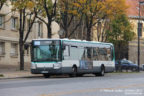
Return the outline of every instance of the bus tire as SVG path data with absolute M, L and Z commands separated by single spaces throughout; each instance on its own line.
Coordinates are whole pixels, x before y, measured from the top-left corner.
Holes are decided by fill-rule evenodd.
M 96 76 L 104 76 L 105 72 L 105 67 L 103 66 L 101 66 L 101 71 L 98 73 L 96 73 Z
M 70 77 L 76 77 L 77 75 L 77 68 L 78 67 L 74 66 L 72 68 L 72 74 L 70 74 Z
M 49 78 L 51 76 L 48 74 L 44 74 L 42 75 L 46 78 Z

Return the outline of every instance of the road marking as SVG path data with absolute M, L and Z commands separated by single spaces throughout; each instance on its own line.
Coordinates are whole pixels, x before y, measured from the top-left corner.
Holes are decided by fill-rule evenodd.
M 132 84 L 134 85 L 123 86 L 119 86 L 111 88 L 97 88 L 87 89 L 75 90 L 71 91 L 63 92 L 54 93 L 45 95 L 45 94 L 39 96 L 55 96 L 68 95 L 78 93 L 84 93 L 93 92 L 101 90 L 110 90 L 123 89 L 127 88 L 140 87 L 144 87 L 144 84 Z

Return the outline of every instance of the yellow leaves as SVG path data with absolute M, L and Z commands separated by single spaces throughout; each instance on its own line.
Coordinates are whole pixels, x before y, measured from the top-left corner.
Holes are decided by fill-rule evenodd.
M 68 13 L 70 14 L 77 15 L 78 14 L 77 10 L 69 10 Z
M 24 9 L 32 10 L 35 6 L 35 2 L 34 2 L 31 0 L 17 0 L 12 2 L 13 8 L 11 9 L 15 10 L 18 9 L 18 10 L 22 9 L 26 8 Z
M 42 17 L 46 18 L 46 12 L 42 12 L 41 15 Z
M 125 0 L 103 0 L 105 1 L 101 0 L 72 0 L 68 2 L 65 2 L 68 0 L 64 0 L 62 1 L 68 4 L 68 9 L 70 10 L 67 10 L 67 8 L 64 8 L 64 6 L 60 9 L 67 11 L 71 14 L 75 14 L 74 15 L 83 13 L 86 14 L 91 15 L 96 14 L 96 15 L 101 17 L 106 16 L 108 16 L 106 17 L 110 19 L 114 18 L 115 14 L 125 14 L 126 10 L 128 7 L 125 2 Z M 79 13 L 80 11 L 81 13 Z
M 61 13 L 66 14 L 75 15 L 79 17 L 79 16 L 80 12 L 79 14 L 81 7 L 82 9 L 81 3 L 78 2 L 82 2 L 85 0 L 59 0 L 59 11 L 60 9 Z
M 78 0 L 78 3 L 81 4 L 85 4 L 87 0 Z
M 86 14 L 89 10 L 90 9 L 84 9 L 82 12 Z
M 128 8 L 125 2 L 125 0 L 106 0 L 106 4 L 110 10 L 112 10 L 116 12 L 119 12 L 119 10 L 123 10 L 124 11 Z
M 106 13 L 108 15 L 112 14 L 112 10 L 107 10 Z
M 95 16 L 93 17 L 97 19 L 106 18 L 112 20 L 115 16 L 117 14 L 125 14 L 126 10 L 128 7 L 125 2 L 125 0 L 59 0 L 59 3 L 61 12 L 75 15 L 80 16 L 82 14 L 84 14 L 88 16 L 88 17 Z
M 103 8 L 103 10 L 106 14 L 108 18 L 113 19 L 114 18 L 116 14 L 125 14 L 126 10 L 128 7 L 126 4 L 125 0 L 107 0 L 104 2 L 105 8 Z
M 72 4 L 76 7 L 81 7 L 80 4 L 76 3 L 74 3 Z
M 35 3 L 31 1 L 28 1 L 26 5 L 28 9 L 33 9 L 35 5 Z

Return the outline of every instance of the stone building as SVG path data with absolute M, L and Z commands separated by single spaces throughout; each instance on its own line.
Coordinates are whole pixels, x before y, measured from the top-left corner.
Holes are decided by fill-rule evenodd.
M 143 26 L 142 27 L 142 31 L 140 35 L 141 35 L 140 38 L 140 64 L 144 64 L 144 58 L 143 60 L 144 56 L 144 26 L 143 28 L 144 24 L 144 5 L 142 4 L 141 3 L 140 8 L 139 7 L 139 0 L 126 0 L 126 2 L 129 7 L 127 11 L 127 14 L 131 23 L 133 26 L 133 30 L 136 34 L 135 38 L 134 40 L 129 42 L 128 58 L 130 60 L 136 63 L 137 63 L 137 59 L 138 53 L 137 55 L 138 51 L 138 41 L 137 36 L 138 30 L 139 14 L 139 9 L 140 9 L 140 21 Z M 144 0 L 140 0 L 140 1 L 144 1 Z
M 2 9 L 1 11 L 0 9 L 0 69 L 5 69 L 9 68 L 12 69 L 14 68 L 19 69 L 19 36 L 18 26 L 19 26 L 18 22 L 19 18 L 19 14 L 17 13 L 12 13 L 11 10 L 11 5 L 12 4 L 8 3 L 9 6 L 4 5 Z M 44 23 L 43 23 L 38 20 L 36 20 L 36 22 L 34 24 L 30 34 L 27 40 L 27 42 L 31 42 L 32 39 L 45 38 L 47 38 L 47 29 Z M 25 68 L 28 68 L 30 64 L 30 48 L 26 49 L 24 55 L 25 61 Z M 53 22 L 52 25 L 52 30 L 53 38 L 59 38 L 58 33 L 57 33 L 59 29 L 59 25 L 57 23 Z M 26 25 L 25 32 L 26 32 L 28 25 L 28 20 L 25 21 L 27 22 Z

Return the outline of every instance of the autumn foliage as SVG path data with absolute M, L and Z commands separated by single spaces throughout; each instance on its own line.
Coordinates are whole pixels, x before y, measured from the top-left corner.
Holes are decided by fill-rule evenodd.
M 69 38 L 76 38 L 70 36 L 76 36 L 72 34 L 81 34 L 78 36 L 85 36 L 81 38 L 91 41 L 95 37 L 97 41 L 107 42 L 112 40 L 113 38 L 114 37 L 123 38 L 124 36 L 125 40 L 130 32 L 131 34 L 131 26 L 126 15 L 126 10 L 128 7 L 126 4 L 126 0 L 11 0 L 12 4 L 12 11 L 16 11 L 20 13 L 21 23 L 19 24 L 21 24 L 19 29 L 21 38 L 22 46 L 23 46 L 26 39 L 24 39 L 23 33 L 25 25 L 21 25 L 26 23 L 24 18 L 23 21 L 21 16 L 25 16 L 23 18 L 28 15 L 34 15 L 30 17 L 36 17 L 32 19 L 34 23 L 35 18 L 39 19 L 42 22 L 46 25 L 47 29 L 47 37 L 50 38 L 52 37 L 52 32 L 51 25 L 53 21 L 58 22 L 60 26 L 64 31 L 64 37 Z M 1 0 L 0 3 L 0 10 L 6 1 L 6 0 Z M 127 42 L 132 39 L 132 36 L 126 41 Z M 76 29 L 80 29 L 81 28 L 80 32 Z M 81 29 L 82 30 L 84 31 L 82 33 Z M 115 33 L 115 32 L 119 32 L 120 33 Z M 127 23 L 127 25 L 124 24 Z M 125 23 L 123 22 L 126 21 Z

